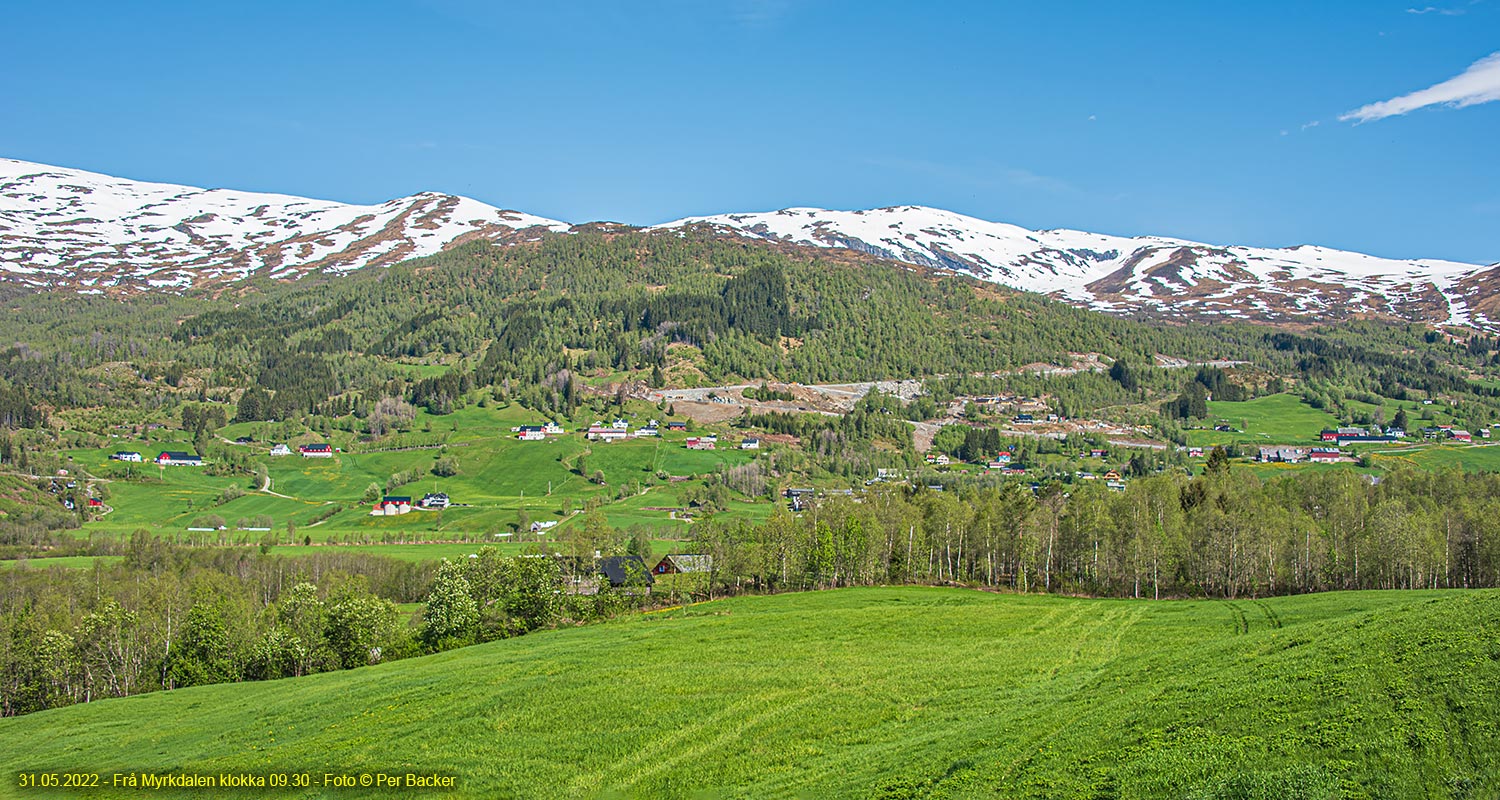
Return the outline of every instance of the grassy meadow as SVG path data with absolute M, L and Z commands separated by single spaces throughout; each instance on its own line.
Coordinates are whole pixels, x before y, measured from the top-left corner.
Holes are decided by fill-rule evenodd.
M 182 771 L 441 772 L 457 776 L 460 797 L 865 797 L 1172 798 L 1493 797 L 1500 781 L 1500 592 L 1362 592 L 1232 601 L 1132 601 L 1005 595 L 939 588 L 874 588 L 724 600 L 590 626 L 546 632 L 392 664 L 266 683 L 210 686 L 99 702 L 0 720 L 0 770 Z M 317 788 L 275 796 L 351 796 Z M 104 788 L 88 795 L 107 798 L 130 793 Z M 407 796 L 360 789 L 359 796 Z
M 1212 401 L 1208 402 L 1209 418 L 1203 422 L 1210 429 L 1187 431 L 1187 439 L 1189 446 L 1206 447 L 1236 443 L 1253 445 L 1306 443 L 1315 442 L 1321 429 L 1338 426 L 1339 422 L 1333 415 L 1303 403 L 1300 397 L 1288 394 L 1276 394 L 1245 401 Z M 1234 433 L 1211 430 L 1214 424 L 1227 424 L 1236 429 Z

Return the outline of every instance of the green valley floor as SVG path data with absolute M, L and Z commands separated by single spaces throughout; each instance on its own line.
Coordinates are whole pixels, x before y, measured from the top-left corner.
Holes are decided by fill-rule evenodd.
M 442 774 L 455 778 L 455 791 L 322 787 L 218 791 L 186 789 L 150 791 L 152 797 L 769 797 L 1358 798 L 1492 798 L 1500 794 L 1500 592 L 1353 592 L 1258 600 L 1160 602 L 1004 595 L 956 589 L 878 588 L 730 599 L 483 645 L 418 659 L 292 680 L 196 688 L 104 701 L 0 721 L 0 797 L 136 797 L 143 791 L 110 787 L 113 773 L 308 773 L 316 783 L 326 774 Z M 44 770 L 101 773 L 104 787 L 87 791 L 18 788 L 17 772 Z

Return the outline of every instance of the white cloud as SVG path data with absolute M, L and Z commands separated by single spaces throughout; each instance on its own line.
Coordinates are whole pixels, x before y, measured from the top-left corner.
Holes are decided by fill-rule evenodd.
M 1366 122 L 1404 114 L 1432 105 L 1444 105 L 1459 108 L 1500 100 L 1500 52 L 1496 52 L 1474 63 L 1462 74 L 1425 89 L 1388 100 L 1370 104 L 1339 116 L 1340 121 Z
M 1431 13 L 1437 13 L 1444 16 L 1457 16 L 1466 13 L 1466 9 L 1460 8 L 1439 8 L 1432 6 L 1426 6 L 1422 8 L 1407 8 L 1405 13 L 1417 15 L 1423 15 Z

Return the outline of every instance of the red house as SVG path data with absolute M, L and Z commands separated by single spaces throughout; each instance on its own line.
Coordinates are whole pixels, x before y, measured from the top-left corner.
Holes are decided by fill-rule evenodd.
M 330 444 L 322 443 L 314 443 L 299 446 L 299 452 L 305 458 L 330 458 L 334 455 Z

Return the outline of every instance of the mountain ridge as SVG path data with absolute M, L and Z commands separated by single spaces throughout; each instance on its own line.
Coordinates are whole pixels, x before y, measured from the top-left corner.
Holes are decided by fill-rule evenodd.
M 807 208 L 697 216 L 629 230 L 667 232 L 689 228 L 799 247 L 837 249 L 974 277 L 1109 313 L 1272 322 L 1310 322 L 1356 315 L 1500 329 L 1500 267 L 1430 259 L 1388 259 L 1313 245 L 1278 248 L 1215 245 L 1162 236 L 1127 237 L 1064 229 L 1033 230 L 928 207 L 907 205 L 854 211 Z M 461 196 L 424 192 L 370 206 L 284 195 L 137 181 L 86 171 L 0 158 L 0 281 L 86 292 L 176 291 L 257 277 L 288 279 L 314 273 L 332 274 L 429 255 L 474 239 L 513 243 L 589 227 L 500 208 Z

